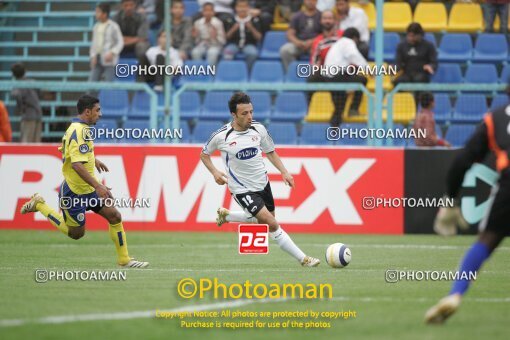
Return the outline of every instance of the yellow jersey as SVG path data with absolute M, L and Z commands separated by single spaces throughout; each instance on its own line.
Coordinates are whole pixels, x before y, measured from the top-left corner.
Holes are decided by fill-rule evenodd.
M 89 134 L 89 125 L 86 123 L 76 118 L 69 127 L 62 139 L 62 146 L 58 148 L 61 151 L 63 164 L 62 171 L 65 180 L 69 187 L 74 193 L 79 195 L 88 194 L 95 191 L 95 189 L 83 180 L 72 167 L 72 163 L 82 162 L 89 175 L 97 179 L 95 175 L 95 165 L 94 144 L 92 138 L 86 138 L 85 134 Z

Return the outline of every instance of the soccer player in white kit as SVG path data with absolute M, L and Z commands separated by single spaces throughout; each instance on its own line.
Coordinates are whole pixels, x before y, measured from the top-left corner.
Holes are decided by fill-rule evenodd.
M 233 120 L 213 133 L 203 148 L 201 155 L 201 160 L 213 176 L 217 184 L 222 185 L 227 184 L 232 196 L 245 211 L 230 211 L 225 208 L 219 208 L 217 220 L 218 227 L 227 222 L 238 222 L 268 224 L 270 237 L 277 242 L 281 249 L 288 253 L 306 267 L 315 267 L 320 264 L 320 260 L 306 255 L 292 240 L 275 219 L 275 207 L 270 185 L 262 155 L 263 151 L 269 160 L 280 172 L 285 183 L 293 188 L 294 180 L 285 167 L 275 150 L 274 142 L 265 127 L 261 124 L 253 120 L 253 108 L 249 95 L 238 91 L 230 99 L 228 104 Z M 217 169 L 213 164 L 210 157 L 216 150 L 220 150 L 227 174 Z

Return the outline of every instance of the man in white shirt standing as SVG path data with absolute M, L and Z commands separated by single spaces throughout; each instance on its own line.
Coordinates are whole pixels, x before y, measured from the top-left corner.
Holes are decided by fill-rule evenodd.
M 344 30 L 348 28 L 353 27 L 357 29 L 360 35 L 360 39 L 358 43 L 358 49 L 365 58 L 368 58 L 370 33 L 368 25 L 368 18 L 366 14 L 363 9 L 356 7 L 349 7 L 349 0 L 336 0 L 336 6 L 337 18 L 339 29 Z
M 105 81 L 110 82 L 114 80 L 115 73 L 114 68 L 118 62 L 120 54 L 124 46 L 122 33 L 118 24 L 109 19 L 110 9 L 110 5 L 106 3 L 100 3 L 96 8 L 95 14 L 97 22 L 93 27 L 92 42 L 89 53 L 90 59 L 91 74 L 88 81 L 100 81 L 103 77 Z
M 263 151 L 271 163 L 279 170 L 286 185 L 294 188 L 294 180 L 283 164 L 275 150 L 274 142 L 265 127 L 261 124 L 253 120 L 253 107 L 250 97 L 244 93 L 238 91 L 230 99 L 228 105 L 233 120 L 213 133 L 205 145 L 200 156 L 202 161 L 213 176 L 217 184 L 222 185 L 227 184 L 228 188 L 236 202 L 242 207 L 245 211 L 230 211 L 224 208 L 219 208 L 217 220 L 218 227 L 227 222 L 259 223 L 268 225 L 270 238 L 275 240 L 282 250 L 288 253 L 306 267 L 315 267 L 320 264 L 320 260 L 306 255 L 301 249 L 297 247 L 290 237 L 281 227 L 275 218 L 275 205 L 262 154 Z M 227 174 L 217 169 L 211 160 L 211 156 L 216 150 L 220 151 Z
M 334 43 L 330 48 L 326 56 L 323 67 L 321 67 L 321 71 L 312 75 L 307 82 L 355 83 L 360 83 L 366 86 L 367 78 L 361 73 L 356 72 L 360 66 L 364 67 L 368 66 L 366 59 L 361 54 L 357 47 L 357 43 L 360 38 L 359 32 L 354 28 L 348 28 L 343 32 L 343 36 Z M 331 126 L 338 126 L 340 125 L 347 98 L 346 91 L 332 91 L 332 98 L 335 105 L 335 110 L 330 122 Z M 353 100 L 350 107 L 349 116 L 354 116 L 359 114 L 358 110 L 362 97 L 362 91 L 355 91 Z

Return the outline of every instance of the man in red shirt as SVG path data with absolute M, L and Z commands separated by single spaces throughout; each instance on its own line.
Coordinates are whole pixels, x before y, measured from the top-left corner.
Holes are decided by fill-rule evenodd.
M 335 19 L 333 11 L 327 10 L 321 13 L 321 23 L 322 33 L 315 38 L 312 43 L 310 62 L 311 65 L 323 65 L 326 55 L 330 48 L 342 35 L 343 31 L 335 28 Z
M 451 147 L 450 143 L 445 140 L 438 137 L 436 133 L 434 115 L 433 111 L 434 105 L 434 98 L 432 93 L 428 92 L 423 92 L 420 97 L 420 101 L 421 109 L 416 117 L 415 122 L 413 128 L 416 132 L 416 136 L 420 136 L 416 130 L 425 130 L 425 138 L 416 138 L 415 141 L 416 146 L 425 146 L 429 147 L 436 146 L 444 146 Z
M 8 112 L 5 106 L 3 101 L 0 100 L 0 142 L 12 142 L 12 133 Z

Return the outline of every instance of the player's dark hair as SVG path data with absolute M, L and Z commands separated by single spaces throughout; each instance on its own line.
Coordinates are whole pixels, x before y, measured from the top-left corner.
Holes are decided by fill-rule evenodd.
M 213 9 L 214 11 L 214 4 L 211 2 L 207 2 L 202 5 L 202 9 L 203 9 L 207 6 L 211 6 Z
M 14 77 L 17 79 L 23 78 L 24 75 L 26 70 L 24 65 L 20 63 L 16 63 L 11 66 L 11 71 Z
M 109 17 L 111 8 L 110 9 L 110 5 L 107 3 L 101 2 L 103 3 L 100 3 L 96 6 L 102 11 L 100 12 L 106 13 L 107 17 Z
M 249 104 L 251 103 L 251 99 L 246 93 L 242 92 L 237 92 L 233 94 L 228 103 L 229 109 L 231 113 L 236 113 L 237 111 L 237 105 L 240 104 Z
M 414 22 L 410 24 L 409 25 L 406 30 L 407 33 L 413 33 L 417 35 L 424 35 L 425 33 L 420 23 Z
M 359 40 L 360 39 L 360 35 L 359 31 L 355 28 L 353 27 L 349 27 L 351 28 L 348 28 L 344 31 L 342 36 L 348 38 L 353 39 L 355 38 Z
M 430 92 L 422 92 L 419 98 L 420 104 L 422 108 L 424 108 L 428 109 L 434 101 L 434 97 L 432 93 Z
M 96 103 L 99 103 L 99 99 L 95 97 L 88 95 L 83 95 L 78 99 L 77 104 L 77 110 L 78 114 L 84 113 L 83 112 L 87 109 L 92 109 Z

